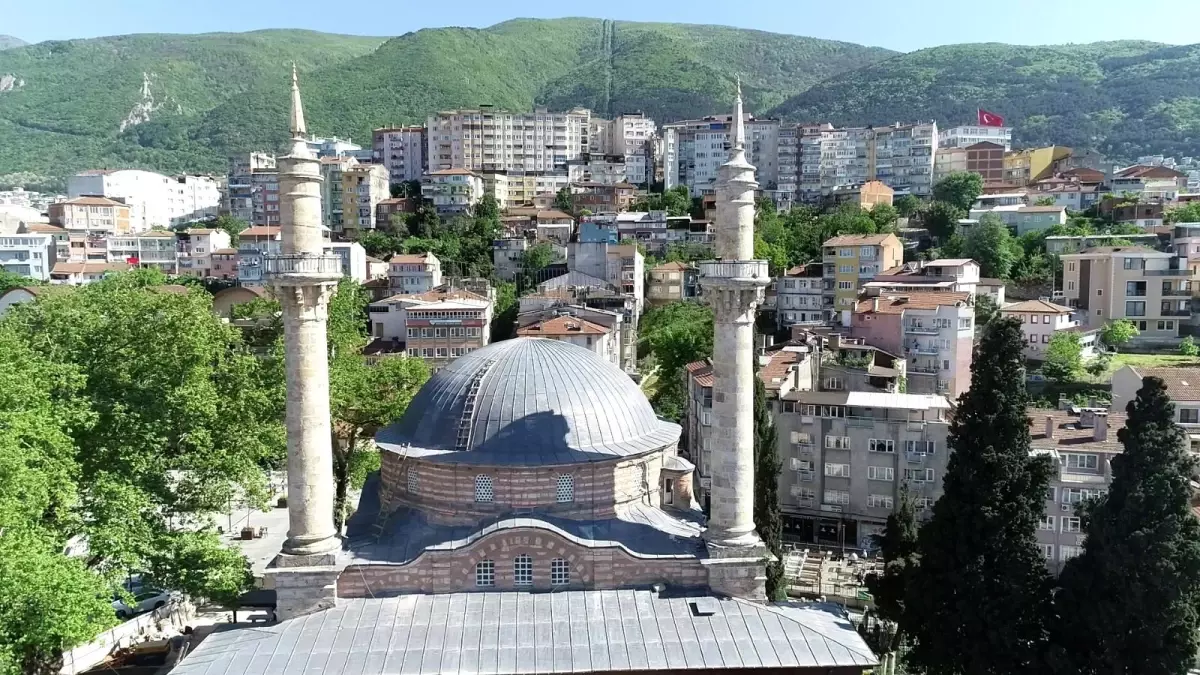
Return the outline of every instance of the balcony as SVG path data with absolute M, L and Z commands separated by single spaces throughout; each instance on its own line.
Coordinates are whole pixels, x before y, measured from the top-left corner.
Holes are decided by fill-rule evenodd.
M 1187 277 L 1191 276 L 1191 270 L 1187 269 L 1177 269 L 1151 270 L 1147 269 L 1142 272 L 1147 276 L 1162 276 L 1183 277 Z
M 1193 293 L 1190 289 L 1179 289 L 1174 288 L 1170 289 L 1163 289 L 1161 295 L 1164 297 L 1191 297 Z
M 939 355 L 939 351 L 937 347 L 933 345 L 914 345 L 906 348 L 906 352 L 910 354 L 935 355 Z
M 724 280 L 768 283 L 770 279 L 768 272 L 768 263 L 764 260 L 747 260 L 745 261 L 704 261 L 698 263 L 699 275 L 700 280 Z
M 1160 316 L 1167 317 L 1190 317 L 1192 313 L 1187 309 L 1165 309 L 1160 311 Z
M 905 333 L 923 335 L 939 335 L 939 329 L 933 327 L 929 327 L 918 325 L 905 325 L 904 329 Z
M 341 258 L 334 255 L 308 255 L 295 254 L 291 255 L 269 255 L 264 257 L 264 270 L 265 274 L 275 280 L 283 282 L 291 281 L 302 282 L 311 281 L 336 280 L 342 276 L 341 265 Z

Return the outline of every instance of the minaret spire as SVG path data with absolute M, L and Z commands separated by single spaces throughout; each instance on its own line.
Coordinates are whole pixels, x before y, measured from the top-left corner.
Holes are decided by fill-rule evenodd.
M 298 138 L 303 138 L 306 133 L 306 128 L 303 111 L 300 91 L 298 84 L 297 65 L 293 62 L 292 67 L 291 112 L 290 128 L 293 139 Z
M 737 78 L 735 106 L 731 142 L 732 150 L 736 153 L 739 149 L 744 151 L 745 143 L 745 132 L 744 123 L 743 102 L 739 77 Z

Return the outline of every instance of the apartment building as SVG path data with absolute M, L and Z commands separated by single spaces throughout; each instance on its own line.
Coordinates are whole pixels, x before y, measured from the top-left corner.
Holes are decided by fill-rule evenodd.
M 791 124 L 781 124 L 778 134 L 778 147 L 777 152 L 778 170 L 777 189 L 780 194 L 790 195 L 793 200 L 799 197 L 800 189 L 800 170 L 801 156 L 800 141 L 802 134 L 801 125 Z
M 239 251 L 234 248 L 221 248 L 213 251 L 210 258 L 211 266 L 209 276 L 216 279 L 229 280 L 236 280 L 238 276 L 239 267 L 238 263 L 239 259 Z
M 484 187 L 482 178 L 477 174 L 468 170 L 456 168 L 434 171 L 426 175 L 422 184 L 422 195 L 425 200 L 431 202 L 439 213 L 461 214 L 468 213 L 484 196 Z
M 408 181 L 420 180 L 426 169 L 425 155 L 427 142 L 425 128 L 421 126 L 378 127 L 372 131 L 373 143 L 372 157 L 374 163 L 381 164 L 386 168 L 390 183 L 396 184 Z
M 796 325 L 816 325 L 823 324 L 831 318 L 833 306 L 825 290 L 827 282 L 823 277 L 823 266 L 820 262 L 792 267 L 775 280 L 775 303 L 777 324 L 781 329 Z
M 348 237 L 359 237 L 363 232 L 373 230 L 376 223 L 376 210 L 379 203 L 390 198 L 389 177 L 388 171 L 384 166 L 376 164 L 357 164 L 341 170 L 341 183 L 342 229 Z
M 617 339 L 609 328 L 576 316 L 559 316 L 520 326 L 517 330 L 518 337 L 537 337 L 570 343 L 593 352 L 620 367 L 620 351 Z
M 938 132 L 936 122 L 920 123 L 912 124 L 896 124 L 888 127 L 874 128 L 869 156 L 869 178 L 881 181 L 897 191 L 924 197 L 932 194 L 934 157 L 938 148 Z
M 107 238 L 107 258 L 110 263 L 123 262 L 136 267 L 157 269 L 167 274 L 178 274 L 178 251 L 175 233 L 167 231 L 148 231 L 126 235 L 113 235 Z
M 333 232 L 343 233 L 345 220 L 343 198 L 344 185 L 342 180 L 343 172 L 359 164 L 354 156 L 337 156 L 320 158 L 320 170 L 322 178 L 320 185 L 321 192 L 322 224 Z
M 967 171 L 967 151 L 965 147 L 939 147 L 935 154 L 934 165 L 934 180 L 935 184 L 950 174 Z
M 77 286 L 95 282 L 110 274 L 126 271 L 130 269 L 130 265 L 120 262 L 57 262 L 50 272 L 50 283 L 57 285 L 68 285 Z
M 25 233 L 4 236 L 0 236 L 0 270 L 43 282 L 50 281 L 50 274 L 57 262 L 57 243 L 52 235 L 41 233 Z
M 974 309 L 967 293 L 939 292 L 923 292 L 903 295 L 883 295 L 859 301 L 851 319 L 851 334 L 890 353 L 902 355 L 907 359 L 907 392 L 943 394 L 953 400 L 969 389 L 974 331 Z
M 71 257 L 71 240 L 73 235 L 63 227 L 47 223 L 33 222 L 22 222 L 16 229 L 16 234 L 28 234 L 49 235 L 55 246 L 56 261 L 69 261 Z M 77 234 L 73 236 L 86 239 L 86 235 Z
M 891 206 L 893 204 L 894 190 L 886 184 L 878 180 L 871 180 L 864 183 L 837 186 L 830 192 L 828 201 L 836 205 L 846 203 L 852 203 L 866 210 L 870 210 L 879 204 Z
M 1136 398 L 1136 394 L 1142 387 L 1143 377 L 1156 377 L 1162 379 L 1175 406 L 1175 422 L 1187 432 L 1192 452 L 1200 452 L 1200 368 L 1192 367 L 1169 367 L 1155 368 L 1126 365 L 1114 372 L 1111 379 L 1112 395 L 1111 411 L 1125 411 L 1128 404 Z
M 494 240 L 492 244 L 494 272 L 497 278 L 503 281 L 513 281 L 520 275 L 524 260 L 524 256 L 530 245 L 529 240 L 523 236 L 516 236 Z
M 254 227 L 280 227 L 281 223 L 280 218 L 279 193 L 280 186 L 278 169 L 264 168 L 252 171 L 250 176 L 252 211 L 251 218 L 248 222 Z
M 410 357 L 422 358 L 435 369 L 443 367 L 455 358 L 489 343 L 493 306 L 489 297 L 459 288 L 440 286 L 422 293 L 397 295 L 369 304 L 368 311 L 372 335 L 377 352 L 399 351 Z
M 341 275 L 363 284 L 370 278 L 369 273 L 368 257 L 362 245 L 356 242 L 327 242 L 324 252 L 329 255 L 334 255 L 339 259 Z
M 548 194 L 547 201 L 552 202 L 557 193 L 571 185 L 571 173 L 567 171 L 514 171 L 486 172 L 481 175 L 484 195 L 489 195 L 495 198 L 499 207 L 503 209 L 535 205 Z
M 984 215 L 990 213 L 1000 218 L 1006 225 L 1015 230 L 1018 236 L 1031 232 L 1039 232 L 1050 228 L 1056 225 L 1065 225 L 1067 221 L 1066 209 L 1061 206 L 1027 206 L 1019 204 L 1007 204 L 988 208 L 973 208 L 969 213 L 969 218 L 977 220 Z
M 1027 359 L 1044 360 L 1046 351 L 1055 333 L 1061 331 L 1076 330 L 1080 328 L 1078 321 L 1072 319 L 1073 309 L 1044 300 L 1028 300 L 1007 305 L 1000 310 L 1001 316 L 1008 318 L 1015 317 L 1021 322 L 1025 348 L 1023 352 Z
M 874 549 L 873 536 L 880 534 L 905 489 L 916 498 L 919 516 L 926 518 L 939 495 L 950 451 L 947 444 L 950 403 L 940 395 L 846 391 L 794 391 L 781 395 L 775 421 L 783 468 L 779 482 L 780 504 L 787 532 L 799 541 L 861 549 Z
M 698 298 L 699 291 L 697 283 L 697 273 L 696 269 L 683 262 L 676 261 L 663 263 L 650 269 L 648 275 L 648 282 L 646 286 L 647 302 L 651 305 L 659 305 Z
M 863 288 L 869 296 L 875 295 L 931 291 L 940 292 L 964 292 L 972 297 L 976 295 L 981 278 L 979 264 L 972 260 L 963 258 L 907 262 L 898 267 L 887 269 L 876 275 L 873 281 L 864 284 Z
M 1192 293 L 1189 283 L 1191 272 L 1186 258 L 1137 246 L 1096 247 L 1060 256 L 1063 266 L 1063 296 L 1068 306 L 1086 315 L 1086 327 L 1099 329 L 1112 320 L 1127 319 L 1133 322 L 1141 332 L 1134 343 L 1148 345 L 1176 345 L 1180 336 L 1180 325 L 1191 318 L 1190 301 Z
M 426 252 L 418 254 L 396 254 L 390 260 L 388 273 L 390 289 L 393 294 L 409 295 L 427 293 L 442 285 L 442 273 L 441 262 L 434 254 Z
M 1004 181 L 1009 184 L 1018 187 L 1046 179 L 1057 173 L 1069 169 L 1068 164 L 1072 156 L 1072 149 L 1064 146 L 1048 146 L 1039 148 L 1033 148 L 1005 153 L 1003 161 L 1004 169 Z
M 648 185 L 653 182 L 655 160 L 654 143 L 657 131 L 655 122 L 641 113 L 627 113 L 616 117 L 611 121 L 593 118 L 590 123 L 591 128 L 589 133 L 590 153 L 601 155 L 619 155 L 622 159 L 624 176 L 616 182 L 627 182 L 639 185 Z
M 282 252 L 281 228 L 277 226 L 254 226 L 239 232 L 237 278 L 240 285 L 262 285 L 264 281 L 264 258 L 269 255 L 278 255 Z
M 728 160 L 732 115 L 715 115 L 696 120 L 688 120 L 665 124 L 662 128 L 664 148 L 664 176 L 666 189 L 681 185 L 687 186 L 693 197 L 714 193 L 718 168 Z M 778 119 L 758 119 L 747 113 L 744 123 L 746 138 L 746 152 L 748 161 L 755 166 L 758 183 L 766 190 L 775 190 L 779 179 L 778 164 L 778 142 L 780 123 Z
M 864 183 L 873 177 L 871 160 L 873 132 L 869 127 L 836 128 L 827 123 L 819 125 L 802 125 L 798 127 L 799 199 L 806 202 L 816 202 L 840 185 Z
M 622 244 L 614 245 L 606 243 L 572 242 L 568 246 L 567 267 L 570 272 L 577 272 L 602 280 L 623 295 L 634 300 L 639 316 L 644 305 L 645 299 L 644 280 L 645 276 L 643 255 L 634 244 Z M 547 280 L 547 285 L 554 280 Z
M 178 266 L 179 274 L 204 278 L 212 276 L 212 255 L 215 251 L 227 249 L 231 246 L 231 236 L 225 230 L 206 228 L 192 228 L 177 233 Z
M 965 148 L 966 160 L 966 171 L 978 174 L 983 180 L 985 185 L 1000 185 L 1005 183 L 1005 146 L 988 140 L 970 145 Z
M 1012 127 L 997 127 L 965 125 L 942 129 L 938 134 L 938 147 L 963 148 L 983 142 L 989 142 L 1001 145 L 1005 151 L 1011 150 Z
M 565 171 L 568 163 L 576 161 L 589 150 L 589 125 L 591 114 L 587 109 L 577 108 L 565 113 L 552 113 L 541 107 L 530 113 L 514 113 L 486 107 L 480 109 L 443 111 L 429 117 L 427 121 L 427 142 L 426 165 L 430 173 L 448 169 L 464 169 L 475 172 L 518 171 Z
M 562 277 L 544 282 L 533 292 L 522 295 L 519 299 L 518 327 L 563 316 L 574 316 L 604 327 L 614 336 L 614 343 L 618 353 L 617 365 L 628 373 L 637 373 L 637 323 L 636 304 L 633 300 L 607 288 L 602 280 L 592 280 L 578 273 L 562 275 L 571 281 L 571 285 L 561 284 Z
M 70 232 L 104 236 L 110 234 L 127 234 L 133 231 L 131 212 L 131 207 L 122 201 L 105 197 L 77 197 L 49 205 L 49 219 L 51 224 L 64 228 Z
M 1186 258 L 1188 267 L 1193 278 L 1200 278 L 1200 222 L 1181 222 L 1175 224 L 1172 229 L 1172 247 L 1178 256 Z M 1143 237 L 1156 236 L 1154 242 L 1142 241 L 1127 237 L 1131 243 L 1153 247 L 1158 243 L 1157 235 L 1139 235 Z M 1194 284 L 1192 288 L 1194 296 L 1200 294 L 1200 284 Z
M 1114 223 L 1131 225 L 1149 230 L 1163 226 L 1165 209 L 1163 201 L 1158 201 L 1127 203 L 1119 203 L 1117 199 L 1107 198 L 1100 201 L 1099 210 L 1102 216 L 1109 216 Z
M 627 211 L 637 198 L 637 187 L 629 182 L 621 182 L 612 185 L 594 182 L 585 181 L 571 184 L 572 205 L 576 212 L 587 210 L 593 213 L 616 212 Z
M 390 198 L 379 201 L 376 205 L 376 228 L 387 228 L 391 226 L 393 217 L 402 214 L 415 213 L 418 199 L 399 197 L 397 198 Z
M 832 281 L 826 292 L 832 295 L 834 313 L 845 313 L 853 310 L 863 284 L 870 282 L 881 272 L 901 265 L 903 261 L 903 246 L 895 234 L 882 235 L 841 235 L 827 240 L 823 245 L 824 279 Z
M 170 177 L 150 171 L 123 169 L 119 170 L 97 170 L 81 172 L 68 179 L 68 194 L 69 198 L 86 197 L 106 197 L 110 199 L 119 199 L 130 207 L 130 230 L 137 232 L 183 224 L 216 216 L 220 203 L 220 193 L 214 180 L 204 176 L 184 176 Z
M 1126 242 L 1154 249 L 1160 248 L 1160 236 L 1151 232 L 1143 234 L 1103 234 L 1081 235 L 1054 235 L 1045 237 L 1044 241 L 1047 254 L 1061 255 L 1068 253 L 1075 253 L 1088 248 L 1107 246 Z M 1194 232 L 1194 244 L 1191 237 L 1184 236 L 1181 240 L 1181 227 L 1188 224 L 1178 224 L 1175 229 L 1175 246 L 1181 255 L 1186 252 L 1200 259 L 1200 223 L 1198 223 Z
M 1181 193 L 1187 192 L 1188 175 L 1165 166 L 1134 165 L 1114 172 L 1108 182 L 1112 193 L 1119 195 L 1129 193 L 1137 197 L 1139 201 L 1159 200 L 1172 201 Z
M 256 202 L 262 204 L 265 195 L 256 195 L 255 186 L 263 186 L 263 181 L 254 181 L 254 175 L 258 173 L 276 174 L 277 168 L 275 156 L 264 153 L 253 152 L 232 156 L 229 160 L 224 211 L 234 218 L 250 224 L 265 226 L 266 222 L 255 222 Z M 278 188 L 276 177 L 275 192 L 277 202 Z M 265 216 L 266 211 L 259 211 Z
M 1051 571 L 1057 573 L 1069 559 L 1081 554 L 1084 536 L 1077 507 L 1081 502 L 1105 493 L 1113 478 L 1111 459 L 1124 450 L 1117 438 L 1117 430 L 1125 424 L 1126 414 L 1115 412 L 1104 413 L 1086 409 L 1077 416 L 1064 411 L 1029 408 L 1032 454 L 1049 457 L 1054 467 L 1046 497 L 1044 511 L 1035 536 Z

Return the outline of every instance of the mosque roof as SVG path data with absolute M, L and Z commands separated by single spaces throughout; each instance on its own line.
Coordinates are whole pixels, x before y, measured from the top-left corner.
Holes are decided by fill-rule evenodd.
M 681 430 L 678 425 L 660 420 L 637 385 L 619 368 L 588 349 L 556 340 L 523 337 L 497 342 L 464 355 L 434 375 L 415 396 L 403 417 L 377 434 L 376 443 L 384 450 L 435 461 L 479 465 L 529 466 L 571 464 L 638 455 L 677 444 Z

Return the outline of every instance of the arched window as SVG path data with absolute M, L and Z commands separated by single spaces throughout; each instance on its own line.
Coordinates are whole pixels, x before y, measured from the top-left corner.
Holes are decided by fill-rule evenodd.
M 556 503 L 569 503 L 574 501 L 574 483 L 573 476 L 564 474 L 557 476 L 556 483 Z
M 564 559 L 559 558 L 551 561 L 551 584 L 556 586 L 559 585 L 566 585 L 570 583 L 570 570 L 568 562 Z
M 490 587 L 495 585 L 495 565 L 493 560 L 482 560 L 476 564 L 475 574 L 476 576 L 476 585 L 480 587 Z
M 515 557 L 513 570 L 514 576 L 514 585 L 521 586 L 528 586 L 533 584 L 533 561 L 530 555 L 523 554 Z
M 475 477 L 474 493 L 476 502 L 485 502 L 489 503 L 494 501 L 494 495 L 493 480 L 491 476 L 486 474 L 480 474 Z

